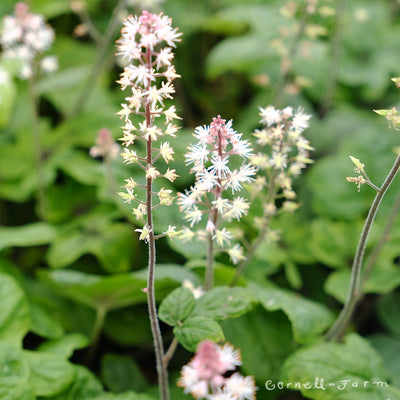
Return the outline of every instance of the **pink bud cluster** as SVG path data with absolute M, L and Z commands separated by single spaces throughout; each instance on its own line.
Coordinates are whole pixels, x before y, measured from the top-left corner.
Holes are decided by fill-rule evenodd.
M 55 37 L 53 29 L 46 23 L 42 15 L 30 13 L 28 6 L 22 2 L 18 2 L 15 7 L 15 15 L 6 15 L 3 19 L 2 28 L 0 34 L 0 43 L 3 48 L 3 57 L 11 58 L 19 60 L 21 64 L 20 69 L 20 78 L 27 79 L 33 75 L 35 66 L 38 61 L 36 57 L 49 49 L 53 42 Z M 40 60 L 39 67 L 46 73 L 53 73 L 58 67 L 58 63 L 56 57 L 52 56 L 47 56 Z
M 190 189 L 178 194 L 178 203 L 181 209 L 185 214 L 185 218 L 189 223 L 191 228 L 205 218 L 205 229 L 197 232 L 200 238 L 211 234 L 213 239 L 222 248 L 230 243 L 234 236 L 224 227 L 220 227 L 220 220 L 230 221 L 234 219 L 239 220 L 249 210 L 249 203 L 242 197 L 234 196 L 234 193 L 242 189 L 242 184 L 254 181 L 253 176 L 256 172 L 255 168 L 244 161 L 239 168 L 231 169 L 229 164 L 231 156 L 236 155 L 246 159 L 251 155 L 251 146 L 247 140 L 242 139 L 242 135 L 233 130 L 231 121 L 227 122 L 218 115 L 209 126 L 201 126 L 196 128 L 194 134 L 199 143 L 190 146 L 185 156 L 187 165 L 192 165 L 191 171 L 195 173 L 195 183 Z M 227 250 L 234 264 L 244 258 L 242 250 L 238 244 Z M 185 228 L 182 235 L 182 239 L 191 239 L 195 234 L 189 228 Z
M 194 358 L 188 364 L 184 366 L 181 372 L 181 377 L 177 384 L 185 389 L 185 393 L 190 393 L 195 399 L 220 400 L 251 400 L 255 398 L 255 393 L 256 389 L 253 377 L 243 377 L 240 373 L 236 372 L 229 377 L 225 377 L 225 373 L 234 371 L 236 367 L 242 364 L 239 350 L 235 350 L 230 344 L 219 346 L 213 342 L 208 340 L 204 340 L 199 344 Z
M 172 95 L 175 91 L 173 80 L 179 77 L 172 63 L 174 56 L 172 49 L 181 36 L 177 29 L 171 27 L 171 19 L 162 14 L 156 15 L 144 10 L 140 17 L 130 16 L 125 20 L 121 38 L 117 41 L 118 45 L 118 54 L 128 61 L 118 82 L 123 90 L 128 90 L 128 94 L 118 113 L 124 121 L 122 143 L 124 147 L 122 154 L 123 159 L 126 164 L 135 164 L 144 170 L 146 183 L 139 183 L 130 178 L 126 180 L 125 192 L 120 194 L 126 202 L 136 201 L 139 205 L 132 211 L 138 219 L 142 219 L 148 211 L 148 201 L 139 199 L 136 192 L 142 188 L 158 198 L 158 204 L 154 205 L 152 209 L 160 205 L 170 205 L 172 201 L 171 191 L 163 188 L 156 192 L 151 189 L 151 183 L 156 179 L 163 177 L 172 182 L 178 177 L 174 169 L 167 168 L 163 173 L 155 164 L 157 160 L 162 159 L 168 164 L 173 158 L 174 151 L 167 141 L 160 139 L 166 136 L 174 136 L 179 128 L 172 122 L 179 118 L 174 105 L 166 107 L 164 103 L 166 99 L 172 99 Z M 140 154 L 138 150 L 129 149 L 139 141 L 145 141 L 146 154 Z M 140 230 L 140 239 L 147 241 L 152 229 L 146 225 Z M 133 114 L 142 117 L 134 123 L 131 118 Z M 174 227 L 170 227 L 167 234 L 174 234 Z M 164 124 L 164 128 L 160 128 L 160 122 Z M 158 146 L 153 145 L 158 142 Z
M 91 157 L 103 157 L 116 158 L 118 155 L 120 150 L 120 146 L 115 142 L 110 131 L 106 127 L 99 130 L 95 145 L 91 147 L 89 153 Z

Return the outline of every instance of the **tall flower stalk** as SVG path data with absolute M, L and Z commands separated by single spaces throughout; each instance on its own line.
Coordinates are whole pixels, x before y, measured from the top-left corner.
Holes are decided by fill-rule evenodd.
M 254 220 L 254 224 L 258 229 L 258 236 L 246 246 L 246 258 L 243 258 L 237 268 L 231 286 L 235 285 L 259 247 L 267 237 L 272 240 L 278 240 L 278 233 L 270 228 L 271 219 L 281 212 L 291 212 L 297 209 L 299 205 L 295 202 L 296 194 L 292 187 L 293 179 L 300 175 L 307 164 L 313 162 L 309 157 L 309 151 L 313 149 L 303 134 L 309 123 L 311 116 L 303 112 L 301 108 L 295 110 L 291 107 L 287 107 L 281 110 L 272 106 L 260 107 L 261 122 L 265 127 L 255 131 L 256 143 L 263 149 L 250 158 L 250 162 L 258 171 L 256 181 L 252 184 L 251 191 L 254 200 L 260 200 L 263 210 L 262 215 Z M 281 202 L 279 207 L 277 201 Z
M 195 183 L 190 189 L 178 194 L 178 203 L 181 209 L 185 214 L 185 219 L 190 223 L 190 228 L 184 228 L 181 239 L 191 239 L 195 236 L 206 241 L 207 245 L 207 261 L 204 288 L 209 290 L 213 285 L 214 273 L 213 269 L 215 244 L 221 249 L 226 251 L 230 256 L 233 263 L 237 263 L 244 258 L 242 247 L 238 244 L 228 248 L 234 235 L 225 227 L 221 225 L 223 221 L 239 220 L 249 210 L 249 203 L 242 197 L 234 196 L 234 193 L 241 190 L 243 184 L 253 181 L 252 177 L 256 171 L 254 167 L 245 162 L 237 169 L 231 169 L 229 164 L 231 156 L 236 155 L 246 159 L 251 155 L 250 142 L 242 139 L 242 135 L 233 130 L 231 121 L 227 122 L 218 115 L 209 126 L 200 126 L 195 129 L 194 135 L 199 143 L 190 146 L 189 150 L 185 156 L 187 165 L 193 165 L 191 171 L 195 173 Z M 195 233 L 190 229 L 203 220 L 206 226 Z
M 371 272 L 373 264 L 368 264 L 363 272 L 363 264 L 366 246 L 371 229 L 381 203 L 388 189 L 397 175 L 400 168 L 400 154 L 398 154 L 391 169 L 380 187 L 373 184 L 364 169 L 365 165 L 361 161 L 354 157 L 350 157 L 355 166 L 354 169 L 358 176 L 354 177 L 348 177 L 347 180 L 356 184 L 359 191 L 362 184 L 367 184 L 375 190 L 376 194 L 370 208 L 362 230 L 355 254 L 352 266 L 349 287 L 344 305 L 336 320 L 325 336 L 326 341 L 340 340 L 344 334 L 346 329 L 350 322 L 356 307 L 363 295 L 363 285 Z M 400 130 L 400 112 L 394 108 L 390 110 L 375 110 L 376 113 L 386 117 L 390 125 L 394 127 L 396 130 Z M 400 78 L 391 78 L 396 85 L 400 90 Z M 390 223 L 385 229 L 384 234 L 387 234 L 390 227 Z M 383 236 L 379 245 L 382 246 L 385 240 Z
M 177 176 L 174 171 L 168 168 L 162 173 L 155 162 L 161 158 L 167 163 L 172 160 L 174 151 L 168 142 L 161 140 L 166 136 L 175 136 L 178 127 L 171 122 L 177 118 L 175 106 L 165 107 L 164 101 L 171 98 L 175 91 L 172 81 L 179 76 L 172 64 L 174 56 L 172 50 L 181 35 L 171 24 L 171 19 L 162 14 L 157 15 L 144 11 L 140 17 L 130 16 L 125 20 L 121 38 L 117 42 L 119 55 L 128 60 L 128 64 L 125 68 L 118 82 L 124 90 L 128 89 L 128 93 L 119 115 L 124 121 L 122 143 L 125 148 L 122 154 L 125 163 L 138 165 L 144 172 L 143 182 L 137 182 L 132 178 L 126 179 L 125 191 L 120 194 L 126 202 L 137 204 L 133 212 L 139 220 L 143 221 L 143 227 L 137 230 L 140 234 L 140 240 L 144 240 L 148 245 L 149 253 L 148 264 L 147 299 L 149 315 L 155 350 L 158 379 L 161 400 L 169 400 L 168 376 L 163 343 L 157 313 L 155 294 L 156 240 L 161 237 L 174 235 L 175 227 L 170 226 L 166 232 L 155 236 L 153 221 L 153 210 L 159 206 L 172 204 L 171 191 L 162 188 L 158 191 L 154 191 L 152 182 L 162 177 L 172 182 Z M 144 154 L 141 154 L 139 145 L 137 151 L 129 148 L 138 142 L 145 142 Z M 135 123 L 130 119 L 132 113 L 140 117 L 141 122 Z M 159 127 L 163 122 L 164 128 Z
M 0 33 L 0 44 L 3 50 L 2 54 L 2 58 L 15 60 L 19 68 L 18 73 L 19 77 L 23 80 L 27 80 L 32 112 L 32 137 L 36 171 L 38 202 L 38 214 L 45 220 L 47 211 L 45 188 L 44 154 L 40 129 L 39 100 L 36 91 L 35 83 L 37 76 L 41 73 L 49 74 L 55 72 L 58 67 L 58 62 L 56 56 L 42 56 L 51 46 L 55 38 L 54 31 L 46 22 L 42 15 L 29 12 L 29 6 L 23 2 L 18 2 L 15 6 L 15 10 L 14 15 L 7 15 L 3 17 L 2 26 Z

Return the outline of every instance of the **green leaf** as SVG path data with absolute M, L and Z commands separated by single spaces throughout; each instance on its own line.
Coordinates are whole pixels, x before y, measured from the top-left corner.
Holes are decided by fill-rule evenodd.
M 115 342 L 127 346 L 143 346 L 143 344 L 148 342 L 152 336 L 150 326 L 148 320 L 148 312 L 147 308 L 138 306 L 132 306 L 110 311 L 107 315 L 104 327 L 105 334 Z
M 157 400 L 153 397 L 148 396 L 150 395 L 144 394 L 140 394 L 132 392 L 126 392 L 121 394 L 103 393 L 102 395 L 98 396 L 95 398 L 89 400 Z
M 365 293 L 378 293 L 382 294 L 390 292 L 400 285 L 400 274 L 397 267 L 393 265 L 388 266 L 377 264 L 367 281 L 364 289 Z M 333 296 L 338 300 L 344 303 L 346 299 L 350 280 L 350 270 L 344 270 L 331 273 L 325 283 L 325 291 L 329 294 Z
M 35 351 L 24 351 L 24 356 L 30 367 L 30 375 L 29 379 L 33 392 L 35 396 L 46 396 L 46 397 L 58 394 L 72 384 L 75 374 L 73 366 L 62 357 L 57 355 Z
M 252 306 L 252 304 L 256 299 L 248 289 L 241 287 L 234 287 L 220 286 L 211 289 L 198 299 L 193 315 L 197 315 L 219 320 L 230 318 L 236 318 L 250 310 Z
M 274 288 L 266 288 L 250 283 L 249 288 L 265 309 L 270 311 L 281 310 L 286 314 L 292 324 L 293 334 L 296 341 L 303 343 L 308 341 L 320 334 L 329 327 L 333 320 L 333 316 L 327 308 L 320 304 L 304 298 L 297 294 L 284 289 Z
M 86 254 L 92 254 L 96 256 L 105 270 L 111 273 L 124 272 L 130 269 L 133 257 L 132 234 L 132 230 L 127 224 L 121 223 L 113 223 L 110 219 L 96 220 L 97 209 L 88 216 L 81 220 L 74 221 L 72 225 L 68 227 L 55 238 L 47 254 L 47 258 L 51 267 L 56 268 L 61 268 L 71 264 Z
M 264 62 L 266 58 L 276 55 L 276 51 L 272 46 L 268 45 L 272 39 L 278 37 L 278 28 L 287 21 L 280 14 L 278 9 L 268 4 L 241 4 L 225 8 L 218 14 L 213 17 L 226 22 L 220 23 L 221 27 L 227 24 L 233 25 L 235 23 L 242 27 L 245 22 L 249 25 L 248 31 L 244 34 L 227 38 L 219 42 L 211 51 L 208 56 L 206 66 L 209 77 L 214 78 L 219 75 L 228 71 L 243 72 L 255 71 Z M 264 28 L 268 25 L 268 29 Z
M 160 306 L 158 313 L 159 318 L 164 322 L 172 326 L 176 326 L 180 323 L 191 314 L 195 306 L 196 301 L 192 293 L 189 289 L 185 288 L 179 287 L 169 294 L 163 301 Z
M 388 385 L 382 362 L 377 353 L 366 340 L 355 334 L 350 334 L 345 339 L 345 343 L 319 343 L 308 348 L 299 350 L 287 359 L 282 369 L 281 380 L 286 383 L 291 383 L 293 388 L 295 382 L 305 383 L 310 382 L 310 388 L 301 387 L 301 393 L 308 398 L 319 400 L 348 400 L 352 399 L 363 400 L 376 400 L 399 399 L 400 391 Z M 372 382 L 381 382 L 382 386 L 375 383 Z
M 308 247 L 317 260 L 327 266 L 338 268 L 344 268 L 348 267 L 354 255 L 357 244 L 362 228 L 361 223 L 350 224 L 347 222 L 335 221 L 320 218 L 312 222 L 311 227 L 311 239 L 309 242 Z
M 30 306 L 31 310 L 31 314 L 32 324 L 31 331 L 36 334 L 45 338 L 57 338 L 61 337 L 64 332 L 63 328 L 60 322 L 55 319 L 46 309 L 46 308 L 36 303 L 31 302 Z
M 130 390 L 143 393 L 148 385 L 142 373 L 137 365 L 131 357 L 114 354 L 107 354 L 102 358 L 101 365 L 101 374 L 102 380 L 109 389 L 114 393 L 121 393 Z
M 395 386 L 400 389 L 400 376 L 398 372 L 400 369 L 400 340 L 396 339 L 384 334 L 378 334 L 367 337 L 368 339 L 376 350 L 377 350 L 382 358 L 384 365 L 390 379 L 391 384 Z
M 51 400 L 92 400 L 96 398 L 104 392 L 100 383 L 97 379 L 89 370 L 82 366 L 74 365 L 75 379 L 72 384 L 65 391 L 58 395 L 51 397 Z
M 74 150 L 63 153 L 62 159 L 60 156 L 59 163 L 61 169 L 67 174 L 83 185 L 97 185 L 104 176 L 105 173 L 103 164 L 95 160 L 89 156 L 89 152 L 85 152 Z
M 23 339 L 29 330 L 31 321 L 29 305 L 24 293 L 15 281 L 10 276 L 0 273 L 0 341 L 12 344 L 20 348 Z
M 16 95 L 16 88 L 10 76 L 4 80 L 4 81 L 0 83 L 0 128 L 7 126 L 10 120 L 12 113 Z M 0 63 L 0 69 L 1 73 L 7 73 L 5 69 L 4 69 Z
M 0 398 L 6 400 L 34 400 L 35 398 L 30 389 L 29 380 L 30 375 L 29 366 L 26 360 L 23 356 L 21 350 L 3 343 L 0 343 L 0 369 L 2 372 L 0 375 Z
M 89 339 L 85 336 L 78 333 L 70 334 L 64 336 L 59 339 L 52 340 L 42 343 L 37 349 L 42 352 L 50 353 L 61 356 L 66 359 L 70 358 L 73 354 L 75 350 L 79 349 L 83 349 L 89 345 Z
M 141 279 L 136 279 L 133 274 L 121 274 L 110 276 L 104 276 L 92 275 L 81 272 L 68 270 L 57 270 L 55 271 L 42 271 L 41 277 L 54 286 L 60 293 L 77 302 L 96 309 L 100 306 L 109 309 L 121 307 L 126 305 L 144 302 L 146 298 L 142 290 L 146 285 L 146 281 Z
M 93 308 L 104 307 L 108 310 L 116 309 L 120 307 L 142 303 L 146 303 L 146 294 L 142 291 L 147 285 L 147 270 L 126 274 L 118 274 L 110 276 L 106 276 L 92 275 L 77 271 L 65 270 L 57 270 L 53 271 L 41 271 L 40 276 L 54 287 L 62 294 L 75 301 Z M 158 265 L 156 272 L 156 289 L 159 300 L 185 279 L 193 280 L 193 274 L 180 267 L 169 265 Z
M 227 340 L 235 346 L 235 348 L 240 348 L 243 363 L 241 369 L 245 375 L 253 375 L 258 382 L 265 382 L 266 378 L 275 379 L 279 379 L 279 373 L 284 361 L 295 349 L 290 323 L 282 312 L 268 312 L 258 306 L 256 309 L 238 318 L 224 321 L 221 324 Z M 260 392 L 257 397 L 264 398 L 262 393 Z
M 173 331 L 180 344 L 189 351 L 193 352 L 196 350 L 198 343 L 206 339 L 208 339 L 216 342 L 224 340 L 224 334 L 219 324 L 212 319 L 200 316 L 193 316 L 185 320 L 180 326 L 176 326 Z
M 400 313 L 400 293 L 394 292 L 382 297 L 378 304 L 378 316 L 380 321 L 385 325 L 388 330 L 399 338 L 400 338 L 400 321 L 399 317 Z
M 46 244 L 52 241 L 55 235 L 55 229 L 49 224 L 42 222 L 37 222 L 16 227 L 0 227 L 0 250 L 9 247 L 16 246 L 20 247 L 41 245 Z

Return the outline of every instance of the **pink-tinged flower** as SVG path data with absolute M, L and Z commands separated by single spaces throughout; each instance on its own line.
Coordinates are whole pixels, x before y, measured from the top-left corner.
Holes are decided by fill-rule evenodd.
M 120 147 L 114 140 L 110 131 L 106 128 L 102 128 L 99 132 L 96 140 L 96 144 L 90 148 L 89 153 L 91 157 L 105 157 L 116 158 L 119 153 Z
M 37 57 L 50 48 L 53 42 L 55 37 L 53 29 L 46 23 L 42 15 L 30 13 L 28 5 L 22 2 L 18 2 L 15 7 L 14 15 L 6 15 L 3 19 L 3 26 L 0 33 L 0 43 L 3 48 L 3 57 L 8 58 L 17 59 L 20 63 L 20 69 L 19 74 L 22 79 L 28 79 L 35 73 L 35 69 L 38 65 L 46 73 L 53 73 L 58 67 L 57 59 L 53 56 L 40 61 Z
M 256 388 L 254 380 L 252 376 L 243 377 L 240 373 L 235 373 L 225 381 L 225 392 L 232 394 L 233 398 L 239 400 L 251 400 L 255 399 L 255 394 Z
M 218 116 L 212 119 L 211 125 L 197 127 L 194 131 L 194 136 L 199 142 L 189 146 L 188 151 L 185 155 L 187 165 L 192 165 L 191 171 L 195 173 L 195 183 L 190 189 L 178 194 L 178 203 L 191 227 L 201 221 L 206 221 L 205 231 L 223 251 L 227 251 L 224 247 L 230 244 L 233 236 L 226 227 L 221 227 L 224 220 L 229 222 L 233 219 L 239 219 L 247 213 L 249 205 L 243 197 L 235 198 L 234 193 L 242 189 L 242 184 L 252 182 L 257 169 L 246 162 L 247 157 L 252 154 L 251 144 L 232 128 L 232 121 L 227 121 Z M 243 159 L 241 167 L 232 170 L 230 167 L 231 159 L 237 156 Z M 206 234 L 200 237 L 208 238 Z M 206 219 L 201 217 L 206 214 Z
M 117 55 L 121 56 L 128 61 L 118 82 L 123 90 L 128 92 L 121 106 L 121 110 L 117 114 L 124 120 L 122 144 L 125 148 L 122 154 L 125 163 L 137 163 L 145 172 L 145 182 L 138 184 L 135 190 L 145 192 L 140 201 L 150 207 L 150 195 L 154 201 L 158 196 L 158 203 L 151 206 L 155 208 L 160 205 L 171 205 L 174 198 L 168 190 L 162 189 L 157 192 L 152 189 L 152 182 L 157 178 L 165 178 L 172 183 L 178 176 L 173 168 L 165 170 L 157 164 L 162 160 L 167 164 L 173 160 L 174 151 L 167 141 L 163 141 L 158 146 L 156 142 L 163 136 L 174 136 L 179 127 L 170 122 L 176 119 L 180 119 L 176 113 L 176 107 L 172 105 L 165 109 L 165 101 L 172 98 L 175 91 L 173 80 L 179 77 L 172 63 L 174 57 L 173 48 L 180 39 L 181 34 L 176 28 L 172 28 L 170 18 L 162 14 L 156 15 L 144 10 L 139 17 L 130 16 L 124 20 L 121 37 L 117 42 Z M 139 219 L 143 217 L 143 207 L 132 211 Z M 171 237 L 177 234 L 171 228 L 161 236 L 156 234 L 155 238 L 167 235 Z M 127 148 L 136 145 L 138 141 L 146 142 L 145 146 L 132 150 Z M 133 122 L 132 114 L 137 114 L 138 121 Z M 194 215 L 192 220 L 198 220 L 198 216 Z
M 254 398 L 255 387 L 253 377 L 244 378 L 239 373 L 235 373 L 231 378 L 226 378 L 225 375 L 228 371 L 234 371 L 237 366 L 241 365 L 240 352 L 236 350 L 229 343 L 219 347 L 216 343 L 204 339 L 198 346 L 195 356 L 188 364 L 184 366 L 181 372 L 181 377 L 178 382 L 178 386 L 184 387 L 185 393 L 190 393 L 195 399 L 217 399 L 250 400 Z

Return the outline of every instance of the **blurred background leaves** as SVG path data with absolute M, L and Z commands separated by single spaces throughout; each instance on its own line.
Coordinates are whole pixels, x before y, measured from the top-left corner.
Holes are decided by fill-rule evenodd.
M 314 357 L 317 352 L 333 351 L 332 374 L 340 374 L 342 349 L 313 343 L 327 327 L 344 300 L 352 259 L 364 219 L 375 193 L 368 187 L 357 188 L 344 179 L 354 173 L 349 156 L 359 157 L 372 181 L 379 187 L 399 150 L 398 132 L 389 129 L 385 120 L 373 113 L 372 109 L 389 108 L 399 103 L 399 94 L 389 78 L 399 75 L 400 4 L 393 0 L 318 1 L 242 0 L 167 0 L 159 6 L 185 34 L 176 54 L 176 71 L 183 77 L 177 83 L 176 104 L 184 126 L 174 143 L 176 158 L 171 166 L 182 176 L 166 189 L 182 190 L 192 183 L 183 156 L 195 126 L 208 124 L 215 115 L 234 120 L 234 125 L 247 139 L 259 124 L 258 106 L 301 106 L 314 117 L 306 134 L 314 148 L 314 163 L 295 184 L 301 208 L 294 214 L 275 218 L 273 227 L 282 233 L 278 244 L 264 243 L 250 263 L 245 277 L 255 289 L 233 294 L 242 300 L 225 309 L 227 319 L 219 314 L 234 271 L 223 256 L 217 262 L 216 280 L 222 291 L 214 299 L 212 291 L 182 318 L 184 326 L 174 327 L 169 316 L 162 327 L 168 343 L 175 332 L 182 343 L 171 362 L 172 382 L 183 364 L 188 361 L 197 342 L 212 330 L 215 339 L 226 338 L 242 350 L 244 372 L 255 375 L 262 399 L 287 398 L 293 394 L 263 391 L 265 379 L 303 379 L 320 371 L 314 364 L 303 374 L 304 357 Z M 52 51 L 58 58 L 60 67 L 54 75 L 41 77 L 36 83 L 39 106 L 44 188 L 46 208 L 44 218 L 40 218 L 32 132 L 32 113 L 26 82 L 17 79 L 15 65 L 2 59 L 0 65 L 13 79 L 0 80 L 0 224 L 1 318 L 0 323 L 1 367 L 10 366 L 8 380 L 3 387 L 14 400 L 30 398 L 148 400 L 155 390 L 152 343 L 148 328 L 145 298 L 147 249 L 138 240 L 130 208 L 114 195 L 125 179 L 137 173 L 117 160 L 92 159 L 88 153 L 102 127 L 108 128 L 116 139 L 120 137 L 119 105 L 124 96 L 115 83 L 121 70 L 114 48 L 123 15 L 141 10 L 131 7 L 118 16 L 119 22 L 107 46 L 98 75 L 87 90 L 100 49 L 89 33 L 78 37 L 74 33 L 80 20 L 66 0 L 28 1 L 33 12 L 42 13 L 57 32 Z M 365 286 L 367 294 L 351 327 L 361 335 L 349 337 L 343 348 L 352 344 L 377 362 L 368 374 L 379 374 L 394 387 L 400 388 L 398 376 L 399 331 L 399 223 L 395 223 Z M 158 249 L 159 265 L 156 289 L 159 302 L 186 279 L 201 285 L 204 250 L 201 243 L 185 244 L 161 240 Z M 382 203 L 367 249 L 367 257 L 377 244 L 400 187 L 396 180 Z M 100 33 L 105 33 L 117 1 L 86 0 L 88 14 Z M 177 206 L 156 215 L 157 232 L 183 223 Z M 16 1 L 3 0 L 0 5 L 1 17 L 12 12 Z M 251 236 L 252 224 L 244 222 L 239 227 Z M 309 349 L 292 354 L 303 342 L 311 343 Z M 174 389 L 174 399 L 186 398 L 180 389 Z M 376 351 L 362 337 L 369 339 Z M 362 367 L 353 373 L 363 374 Z

